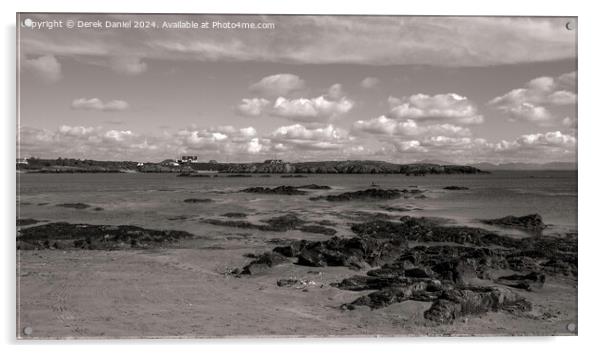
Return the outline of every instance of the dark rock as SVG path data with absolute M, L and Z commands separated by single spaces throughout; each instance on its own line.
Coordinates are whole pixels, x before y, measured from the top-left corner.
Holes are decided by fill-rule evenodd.
M 337 230 L 319 225 L 307 225 L 299 228 L 298 229 L 303 232 L 312 233 L 322 234 L 331 236 L 336 234 Z
M 327 190 L 331 189 L 331 187 L 326 185 L 308 184 L 306 185 L 304 185 L 297 187 L 301 189 L 322 190 Z
M 281 231 L 293 230 L 301 226 L 306 223 L 306 222 L 294 214 L 284 214 L 286 215 L 271 218 L 263 221 L 268 224 L 270 230 Z
M 524 216 L 508 216 L 496 219 L 481 220 L 486 224 L 499 226 L 523 230 L 529 231 L 534 233 L 539 234 L 546 228 L 541 216 L 538 214 L 532 214 Z
M 245 218 L 248 216 L 244 213 L 236 212 L 231 212 L 227 213 L 221 215 L 224 217 L 231 218 Z
M 298 174 L 296 175 L 281 175 L 281 178 L 305 178 L 308 176 L 302 175 L 298 175 Z
M 29 218 L 18 218 L 16 221 L 16 226 L 25 226 L 35 224 L 41 222 L 41 221 L 35 219 Z
M 469 188 L 468 187 L 456 186 L 447 186 L 442 188 L 445 190 L 469 190 Z
M 301 248 L 298 258 L 298 264 L 308 266 L 322 267 L 325 266 L 344 266 L 354 268 L 360 268 L 364 267 L 366 263 L 372 266 L 379 265 L 392 260 L 398 256 L 407 246 L 407 242 L 402 240 L 380 241 L 376 239 L 364 238 L 357 238 L 343 239 L 334 237 L 326 241 L 310 242 Z
M 496 282 L 497 283 L 516 288 L 523 289 L 530 291 L 534 289 L 538 289 L 542 288 L 546 278 L 544 274 L 536 272 L 532 272 L 525 275 L 515 274 L 507 276 L 502 276 L 497 279 Z
M 203 199 L 193 198 L 190 198 L 183 200 L 183 202 L 188 203 L 209 203 L 213 201 L 214 200 L 208 199 Z
M 280 264 L 287 262 L 286 258 L 281 255 L 277 253 L 271 252 L 266 252 L 258 257 L 253 261 L 247 265 L 242 269 L 241 274 L 249 275 L 253 275 L 265 273 L 271 268 Z
M 56 206 L 60 207 L 78 209 L 85 209 L 91 207 L 90 205 L 82 203 L 64 203 L 62 204 L 57 204 Z
M 57 222 L 21 229 L 17 241 L 31 244 L 37 248 L 52 248 L 57 242 L 62 244 L 61 248 L 107 249 L 138 248 L 154 247 L 166 243 L 194 236 L 188 232 L 169 230 L 157 230 L 147 229 L 135 226 L 123 225 L 117 226 L 105 225 L 74 224 L 63 222 Z
M 105 209 L 101 207 L 94 207 L 93 210 L 96 211 L 102 211 Z
M 456 289 L 444 291 L 428 310 L 424 313 L 424 317 L 429 320 L 440 324 L 447 323 L 451 323 L 457 319 L 467 315 L 476 315 L 485 313 L 490 311 L 509 310 L 514 310 L 527 311 L 531 310 L 531 304 L 522 297 L 509 290 L 501 288 L 483 287 L 478 287 L 467 289 Z
M 298 188 L 293 186 L 279 186 L 274 188 L 262 187 L 253 187 L 244 189 L 240 192 L 255 193 L 267 194 L 284 195 L 304 195 L 308 193 L 306 191 L 298 190 Z
M 402 195 L 401 191 L 393 189 L 382 189 L 372 188 L 364 190 L 352 192 L 346 192 L 341 194 L 335 195 L 329 195 L 310 198 L 310 200 L 324 200 L 333 202 L 338 201 L 351 201 L 360 200 L 364 201 L 373 200 L 386 200 L 398 198 Z

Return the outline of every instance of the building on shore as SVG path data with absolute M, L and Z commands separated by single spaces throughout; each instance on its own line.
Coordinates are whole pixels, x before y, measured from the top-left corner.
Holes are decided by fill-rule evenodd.
M 16 164 L 19 165 L 28 165 L 29 163 L 27 158 L 17 158 L 16 160 Z
M 182 156 L 181 159 L 177 160 L 177 162 L 182 163 L 198 163 L 198 156 L 189 155 L 187 156 Z
M 284 164 L 283 160 L 279 159 L 269 159 L 264 161 L 265 164 L 273 164 L 271 165 L 278 164 Z

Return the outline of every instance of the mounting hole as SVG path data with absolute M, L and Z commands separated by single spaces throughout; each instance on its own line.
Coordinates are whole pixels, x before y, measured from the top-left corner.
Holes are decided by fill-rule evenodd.
M 23 333 L 28 336 L 32 335 L 33 331 L 32 327 L 28 326 L 27 326 L 23 329 Z
M 575 332 L 577 327 L 575 323 L 569 323 L 567 326 L 567 330 L 570 332 Z

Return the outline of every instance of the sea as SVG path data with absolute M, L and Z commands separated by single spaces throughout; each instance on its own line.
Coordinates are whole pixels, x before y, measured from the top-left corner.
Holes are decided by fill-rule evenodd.
M 557 236 L 577 233 L 577 213 L 578 188 L 576 171 L 495 171 L 490 174 L 413 176 L 378 174 L 347 175 L 325 174 L 313 174 L 298 178 L 284 178 L 277 174 L 230 177 L 221 174 L 216 177 L 179 177 L 174 174 L 145 173 L 53 174 L 22 173 L 17 175 L 17 218 L 32 218 L 49 222 L 58 221 L 93 224 L 134 225 L 155 229 L 178 229 L 201 235 L 213 232 L 219 227 L 222 235 L 225 227 L 203 223 L 207 219 L 227 219 L 224 214 L 232 212 L 246 213 L 246 221 L 256 222 L 287 213 L 293 213 L 312 222 L 323 221 L 336 228 L 340 236 L 351 235 L 350 225 L 355 222 L 372 220 L 378 217 L 389 217 L 393 220 L 403 216 L 445 218 L 451 224 L 455 224 L 490 228 L 499 233 L 518 237 L 527 235 L 519 231 L 485 226 L 479 220 L 513 215 L 518 216 L 539 213 L 547 225 L 544 235 Z M 387 189 L 418 189 L 424 191 L 423 198 L 403 198 L 388 200 L 337 202 L 313 201 L 309 197 L 367 189 L 375 186 Z M 299 186 L 308 184 L 327 185 L 332 190 L 309 190 L 307 195 L 267 195 L 239 192 L 245 188 L 255 186 L 273 187 L 283 185 Z M 58 206 L 66 203 L 83 203 L 90 206 L 84 210 Z M 185 203 L 188 198 L 211 199 L 205 203 Z M 469 190 L 445 190 L 445 186 L 463 186 Z

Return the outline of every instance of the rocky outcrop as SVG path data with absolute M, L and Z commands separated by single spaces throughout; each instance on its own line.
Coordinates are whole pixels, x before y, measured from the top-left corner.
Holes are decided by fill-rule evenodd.
M 469 190 L 469 188 L 468 187 L 456 186 L 447 186 L 442 188 L 445 190 Z
M 292 213 L 291 213 L 271 218 L 261 221 L 261 224 L 257 224 L 242 220 L 230 220 L 210 219 L 203 221 L 206 223 L 221 226 L 225 226 L 248 229 L 253 229 L 263 231 L 271 231 L 280 232 L 292 230 L 299 230 L 304 232 L 330 235 L 334 235 L 337 231 L 334 229 L 315 224 L 311 224 Z
M 283 256 L 277 253 L 268 252 L 261 255 L 254 260 L 243 268 L 240 274 L 249 275 L 255 275 L 262 274 L 268 271 L 273 267 L 284 263 L 288 260 Z
M 303 189 L 320 190 L 327 190 L 331 189 L 331 187 L 326 185 L 308 184 L 307 185 L 303 185 L 298 187 L 299 189 Z
M 35 224 L 40 222 L 42 221 L 30 218 L 17 218 L 16 221 L 16 226 L 26 226 Z
M 482 222 L 486 224 L 505 227 L 517 229 L 539 234 L 546 228 L 542 218 L 539 214 L 532 214 L 524 216 L 507 216 L 502 218 L 482 220 Z
M 262 187 L 252 187 L 241 190 L 241 192 L 252 193 L 268 194 L 281 195 L 304 195 L 308 192 L 300 190 L 298 187 L 290 186 L 279 186 L 274 188 Z
M 193 236 L 192 234 L 184 231 L 147 229 L 135 226 L 125 225 L 115 226 L 107 225 L 74 224 L 63 222 L 58 222 L 20 229 L 17 238 L 17 249 L 74 249 L 105 250 L 135 248 L 146 248 L 158 246 Z
M 384 200 L 388 200 L 397 198 L 401 197 L 402 193 L 401 191 L 394 189 L 382 189 L 373 188 L 369 189 L 352 192 L 346 192 L 341 194 L 333 195 L 329 195 L 314 197 L 310 198 L 310 200 L 324 200 L 332 202 L 347 201 L 353 201 Z
M 206 198 L 201 199 L 197 198 L 190 198 L 183 200 L 183 202 L 188 203 L 209 203 L 214 201 L 210 199 L 204 199 Z
M 55 206 L 60 207 L 66 208 L 81 209 L 86 209 L 92 207 L 92 206 L 87 204 L 81 203 L 64 203 L 62 204 L 58 204 Z

